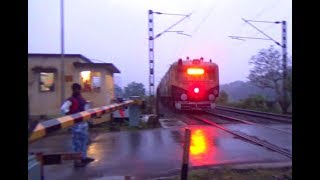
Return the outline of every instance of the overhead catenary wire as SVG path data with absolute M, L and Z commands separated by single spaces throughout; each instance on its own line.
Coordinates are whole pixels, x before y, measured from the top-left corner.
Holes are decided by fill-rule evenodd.
M 268 30 L 272 27 L 274 27 L 274 24 L 271 24 L 269 25 L 262 30 L 264 31 Z M 288 16 L 281 18 L 279 19 L 284 20 L 285 20 L 292 15 L 288 15 Z M 256 33 L 252 36 L 255 36 L 261 33 L 259 32 L 254 32 Z
M 187 43 L 184 43 L 184 46 L 176 47 L 180 49 L 179 50 L 174 52 L 178 52 L 179 55 L 183 49 L 188 46 L 191 41 L 192 37 L 194 37 L 194 36 L 199 30 L 202 24 L 206 22 L 206 21 L 214 11 L 213 10 L 217 7 L 217 3 L 219 2 L 215 1 L 211 6 L 207 13 L 205 15 L 200 21 L 198 25 L 192 30 L 190 34 L 191 34 L 191 38 L 190 40 L 189 38 Z M 187 41 L 186 39 L 185 41 Z
M 199 26 L 194 27 L 196 28 L 190 33 L 193 35 L 198 31 L 201 26 L 208 18 L 212 13 L 215 8 L 217 7 L 217 3 L 213 3 L 207 14 L 204 16 L 198 25 Z
M 263 29 L 261 30 L 264 31 L 265 31 L 273 27 L 276 27 L 274 25 L 276 24 L 271 24 L 269 25 Z M 252 35 L 250 35 L 250 37 L 254 37 L 258 35 L 259 34 L 260 34 L 262 33 L 258 31 L 256 32 Z M 237 48 L 235 52 L 234 50 L 234 53 L 238 53 L 241 49 L 242 48 Z M 288 15 L 283 18 L 279 18 L 283 20 L 286 19 L 292 15 Z M 241 41 L 238 41 L 238 45 L 241 44 L 239 45 L 243 45 L 244 41 L 240 42 Z
M 273 9 L 276 6 L 274 5 L 278 5 L 279 1 L 280 0 L 277 0 L 273 1 L 271 4 L 270 2 L 270 6 L 267 6 L 257 13 L 256 14 L 252 19 L 256 19 L 258 18 L 267 10 Z M 243 27 L 248 24 L 246 22 L 242 22 L 244 23 L 241 23 L 241 25 L 237 26 L 238 27 L 234 29 L 231 34 L 234 34 L 236 30 L 241 29 L 240 32 L 237 33 L 241 33 L 239 34 L 243 33 L 244 28 L 243 30 Z
M 268 6 L 263 9 L 252 18 L 249 19 L 257 19 L 263 15 L 263 13 L 264 13 L 268 10 L 275 8 L 276 5 L 279 5 L 279 1 L 277 0 L 276 0 L 272 3 L 270 3 L 270 6 Z M 272 27 L 274 27 L 274 24 L 270 24 L 270 25 L 262 29 L 262 31 L 264 31 L 270 29 Z M 235 41 L 232 43 L 237 43 L 237 45 L 243 45 L 245 41 Z M 237 48 L 233 53 L 237 53 L 240 52 L 241 48 Z M 256 32 L 252 35 L 251 35 L 252 37 L 256 36 L 261 33 L 260 32 Z M 286 19 L 292 15 L 290 14 L 283 18 L 278 18 L 280 19 L 284 19 L 282 20 Z M 248 24 L 245 22 L 243 22 L 243 25 Z M 243 32 L 243 28 L 242 30 L 241 32 Z M 246 30 L 245 32 L 247 32 Z M 240 33 L 242 34 L 244 33 Z M 247 34 L 246 36 L 248 36 Z

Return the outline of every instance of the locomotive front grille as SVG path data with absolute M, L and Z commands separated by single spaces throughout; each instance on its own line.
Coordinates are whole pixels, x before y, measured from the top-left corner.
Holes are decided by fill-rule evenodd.
M 181 109 L 195 109 L 196 108 L 196 104 L 181 104 Z
M 212 108 L 211 103 L 209 102 L 201 102 L 197 103 L 195 102 L 191 102 L 177 101 L 176 104 L 180 104 L 178 106 L 179 108 L 177 109 L 186 110 L 207 110 Z

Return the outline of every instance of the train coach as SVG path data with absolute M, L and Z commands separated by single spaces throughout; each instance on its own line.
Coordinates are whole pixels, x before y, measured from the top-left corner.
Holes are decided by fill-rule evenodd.
M 157 88 L 157 97 L 163 105 L 168 106 L 177 110 L 201 110 L 199 111 L 214 109 L 216 100 L 219 95 L 219 69 L 217 64 L 213 63 L 211 59 L 207 62 L 204 61 L 203 58 L 190 60 L 188 58 L 185 60 L 179 59 L 178 61 L 172 64 L 167 72 L 161 80 Z

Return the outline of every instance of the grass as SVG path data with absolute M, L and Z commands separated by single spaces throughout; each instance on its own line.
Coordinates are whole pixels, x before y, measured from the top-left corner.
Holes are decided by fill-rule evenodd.
M 258 180 L 256 179 L 263 180 L 287 180 L 292 179 L 292 169 L 291 167 L 289 168 L 278 168 L 270 169 L 272 168 L 265 169 L 267 168 L 251 169 L 231 169 L 227 168 L 219 169 L 203 169 L 190 171 L 188 176 L 188 180 Z M 174 179 L 176 180 L 180 179 L 180 176 L 175 176 Z

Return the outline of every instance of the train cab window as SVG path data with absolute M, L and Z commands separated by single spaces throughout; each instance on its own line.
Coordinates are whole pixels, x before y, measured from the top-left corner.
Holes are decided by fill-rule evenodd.
M 212 73 L 209 73 L 209 80 L 214 80 L 215 75 L 214 72 L 210 72 Z
M 209 76 L 209 80 L 214 80 L 215 79 L 217 74 L 215 73 L 217 72 L 215 68 L 213 68 L 208 71 Z
M 199 81 L 208 80 L 208 74 L 206 73 L 202 74 L 204 75 L 190 76 L 187 78 L 194 81 Z
M 204 74 L 198 75 L 191 75 L 185 74 L 184 76 L 185 80 L 190 81 L 205 81 L 210 79 L 210 77 L 209 73 L 205 72 Z
M 54 91 L 54 84 L 55 86 L 54 82 L 55 74 L 51 72 L 50 73 L 48 72 L 40 72 L 40 80 L 39 84 L 40 88 L 39 86 L 41 92 L 50 92 Z

